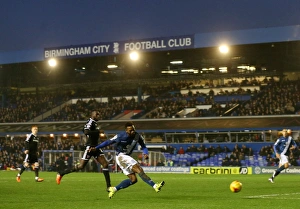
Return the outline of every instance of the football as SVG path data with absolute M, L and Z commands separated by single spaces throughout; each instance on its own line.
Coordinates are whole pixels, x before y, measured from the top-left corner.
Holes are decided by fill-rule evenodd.
M 237 181 L 233 181 L 230 185 L 230 190 L 234 193 L 240 192 L 242 188 L 242 183 L 236 180 Z

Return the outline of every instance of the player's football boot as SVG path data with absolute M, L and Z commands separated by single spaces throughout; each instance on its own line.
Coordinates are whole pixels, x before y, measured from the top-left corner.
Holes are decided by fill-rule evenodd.
M 56 177 L 56 183 L 59 185 L 61 182 L 61 180 L 63 176 L 58 173 Z
M 272 175 L 268 180 L 272 183 L 274 183 L 274 179 L 276 172 L 275 170 Z
M 272 177 L 271 176 L 268 180 L 272 183 L 274 183 L 274 178 Z
M 16 180 L 17 182 L 21 182 L 20 176 L 16 176 Z
M 157 193 L 160 192 L 161 188 L 164 186 L 165 182 L 163 181 L 161 182 L 157 184 L 156 183 L 154 188 Z
M 108 190 L 109 192 L 108 196 L 110 199 L 114 196 L 117 191 L 115 187 L 109 187 Z
M 43 182 L 45 180 L 43 178 L 39 178 L 34 181 L 38 182 Z

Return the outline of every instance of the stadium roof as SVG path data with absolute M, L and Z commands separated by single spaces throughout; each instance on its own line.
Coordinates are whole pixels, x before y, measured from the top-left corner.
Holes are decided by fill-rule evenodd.
M 121 41 L 117 41 L 66 46 L 51 46 L 47 48 L 22 51 L 0 52 L 0 86 L 14 87 L 19 88 L 23 87 L 59 84 L 70 84 L 88 82 L 124 80 L 129 79 L 146 79 L 164 76 L 163 71 L 180 71 L 181 75 L 187 74 L 193 76 L 193 71 L 199 71 L 198 75 L 204 76 L 211 72 L 201 70 L 213 68 L 219 69 L 225 66 L 229 69 L 226 74 L 215 70 L 217 77 L 226 76 L 230 79 L 230 73 L 239 75 L 237 68 L 242 65 L 248 67 L 255 66 L 257 70 L 253 76 L 262 72 L 262 76 L 274 74 L 282 74 L 282 72 L 299 72 L 300 60 L 300 25 L 282 27 L 262 28 L 211 33 L 206 33 L 177 36 Z M 139 51 L 142 57 L 136 64 L 127 58 L 130 51 Z M 53 57 L 58 58 L 59 64 L 55 69 L 49 67 L 47 61 Z M 228 54 L 220 54 L 218 47 L 222 44 L 226 44 L 230 49 Z M 173 65 L 169 62 L 183 60 L 183 65 Z M 118 69 L 108 69 L 108 65 L 112 63 L 117 65 Z
M 194 49 L 205 48 L 210 47 L 214 47 L 218 46 L 222 44 L 226 44 L 230 46 L 239 45 L 257 44 L 268 43 L 288 42 L 299 41 L 300 39 L 300 25 L 296 25 L 292 26 L 250 29 L 246 30 L 229 31 L 210 33 L 205 33 L 190 35 L 194 38 L 193 45 L 187 48 Z M 16 51 L 4 52 L 0 52 L 0 64 L 7 64 L 27 62 L 36 62 L 45 60 L 45 49 L 34 49 L 30 50 Z M 187 47 L 166 47 L 165 49 L 157 48 L 152 49 L 151 51 L 159 51 L 177 49 L 184 49 Z M 161 37 L 159 38 L 150 38 L 145 40 L 165 40 L 177 37 Z M 115 43 L 120 41 L 113 41 L 106 43 L 91 43 L 91 45 L 111 44 L 112 45 Z M 137 42 L 141 40 L 129 40 L 127 41 L 122 41 L 120 43 Z M 62 48 L 66 46 L 50 46 L 47 48 Z M 179 38 L 183 38 L 186 36 L 177 36 Z M 115 52 L 114 55 L 120 54 L 119 52 Z M 96 56 L 101 56 L 101 54 L 97 54 Z M 140 50 L 143 51 L 150 51 L 148 50 Z M 103 53 L 104 56 L 108 54 Z M 69 47 L 75 47 L 73 46 L 68 46 Z

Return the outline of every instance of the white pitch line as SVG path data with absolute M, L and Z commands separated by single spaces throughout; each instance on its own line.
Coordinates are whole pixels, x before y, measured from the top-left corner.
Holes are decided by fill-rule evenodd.
M 273 197 L 286 196 L 295 195 L 299 195 L 300 193 L 288 193 L 284 194 L 275 194 L 263 195 L 249 196 L 245 196 L 245 198 L 269 198 Z M 284 198 L 279 198 L 282 199 L 300 199 L 300 198 L 288 198 L 282 197 Z

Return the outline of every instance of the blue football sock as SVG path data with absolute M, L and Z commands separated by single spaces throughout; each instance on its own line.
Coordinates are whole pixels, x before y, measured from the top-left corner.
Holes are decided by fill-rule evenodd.
M 275 173 L 274 177 L 278 175 L 278 173 L 279 175 L 281 171 L 285 169 L 285 166 L 283 165 L 277 169 Z
M 142 172 L 140 173 L 139 174 L 140 178 L 146 183 L 152 187 L 156 184 L 143 172 Z
M 124 180 L 118 185 L 116 187 L 117 190 L 123 189 L 128 187 L 134 184 L 135 183 L 132 183 L 130 179 L 125 179 L 127 180 Z

